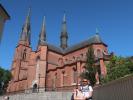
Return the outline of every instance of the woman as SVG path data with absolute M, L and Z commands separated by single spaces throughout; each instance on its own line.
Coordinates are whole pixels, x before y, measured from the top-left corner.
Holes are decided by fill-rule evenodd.
M 74 89 L 74 100 L 92 100 L 92 94 L 93 90 L 91 86 L 90 85 L 90 81 L 86 79 L 83 79 L 81 85 L 80 84 L 80 89 Z

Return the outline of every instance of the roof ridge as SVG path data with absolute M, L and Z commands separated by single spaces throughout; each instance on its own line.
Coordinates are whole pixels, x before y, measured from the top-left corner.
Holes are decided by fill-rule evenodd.
M 59 47 L 49 43 L 47 43 L 49 49 L 51 49 L 51 50 L 61 54 L 66 54 L 70 52 L 72 52 L 81 48 L 83 48 L 91 44 L 99 44 L 100 43 L 105 45 L 106 46 L 107 46 L 101 39 L 100 37 L 97 38 L 97 36 L 96 38 L 97 34 L 94 35 L 89 38 L 78 43 L 71 45 L 73 46 L 67 47 L 67 48 L 63 50 L 63 49 Z M 99 35 L 98 35 L 98 36 L 99 36 Z

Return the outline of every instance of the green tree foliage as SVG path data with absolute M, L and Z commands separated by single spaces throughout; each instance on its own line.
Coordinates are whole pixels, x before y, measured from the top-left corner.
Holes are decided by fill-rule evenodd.
M 0 67 L 0 94 L 4 93 L 8 85 L 9 80 L 11 79 L 11 75 L 10 71 L 6 70 L 4 70 L 4 69 Z
M 94 51 L 92 47 L 88 48 L 87 56 L 86 65 L 86 69 L 82 74 L 81 72 L 81 77 L 86 79 L 90 80 L 90 81 L 93 86 L 96 82 L 95 76 L 96 72 L 95 61 Z
M 102 83 L 106 83 L 110 81 L 115 80 L 117 79 L 125 76 L 133 73 L 133 63 L 130 58 L 126 58 L 122 57 L 112 56 L 108 65 L 107 66 L 107 77 L 106 75 L 105 79 L 102 80 Z

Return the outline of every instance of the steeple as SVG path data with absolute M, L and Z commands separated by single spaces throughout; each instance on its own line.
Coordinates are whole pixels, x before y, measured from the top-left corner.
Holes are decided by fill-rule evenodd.
M 66 14 L 64 13 L 62 25 L 62 32 L 66 33 L 67 29 L 66 28 Z
M 67 31 L 66 18 L 66 14 L 64 13 L 63 19 L 61 32 L 60 41 L 61 42 L 60 47 L 63 49 L 67 48 L 68 44 L 67 46 L 68 35 Z
M 30 41 L 31 33 L 30 21 L 31 9 L 29 8 L 28 14 L 25 21 L 24 25 L 23 25 L 21 34 L 20 38 L 20 42 L 21 44 L 30 45 Z
M 46 30 L 45 21 L 45 17 L 44 15 L 43 22 L 41 32 L 40 32 L 38 45 L 44 45 L 44 44 L 46 40 Z

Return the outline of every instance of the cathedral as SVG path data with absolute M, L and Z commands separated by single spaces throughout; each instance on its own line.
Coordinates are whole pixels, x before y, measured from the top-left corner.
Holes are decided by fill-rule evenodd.
M 45 17 L 44 17 L 39 37 L 38 44 L 36 51 L 33 51 L 30 45 L 31 43 L 31 37 L 30 16 L 30 9 L 29 11 L 24 24 L 22 28 L 22 30 L 19 41 L 15 49 L 15 52 L 14 57 L 12 63 L 11 74 L 12 72 L 12 78 L 10 82 L 9 83 L 7 90 L 9 92 L 16 92 L 23 91 L 31 89 L 38 89 L 41 91 L 48 91 L 55 90 L 53 91 L 66 90 L 72 90 L 75 86 L 79 84 L 81 80 L 79 76 L 85 69 L 86 57 L 87 59 L 86 54 L 88 50 L 89 47 L 92 47 L 94 49 L 94 53 L 96 61 L 96 65 L 100 70 L 100 75 L 97 71 L 96 76 L 96 80 L 97 80 L 96 84 L 99 84 L 99 78 L 100 76 L 104 76 L 107 74 L 106 67 L 106 63 L 108 63 L 110 55 L 112 55 L 108 52 L 108 48 L 107 46 L 102 40 L 97 32 L 91 37 L 79 43 L 72 46 L 69 46 L 67 42 L 69 37 L 68 36 L 66 18 L 65 14 L 64 14 L 62 23 L 61 27 L 60 42 L 60 47 L 58 47 L 54 45 L 48 43 L 46 38 Z

